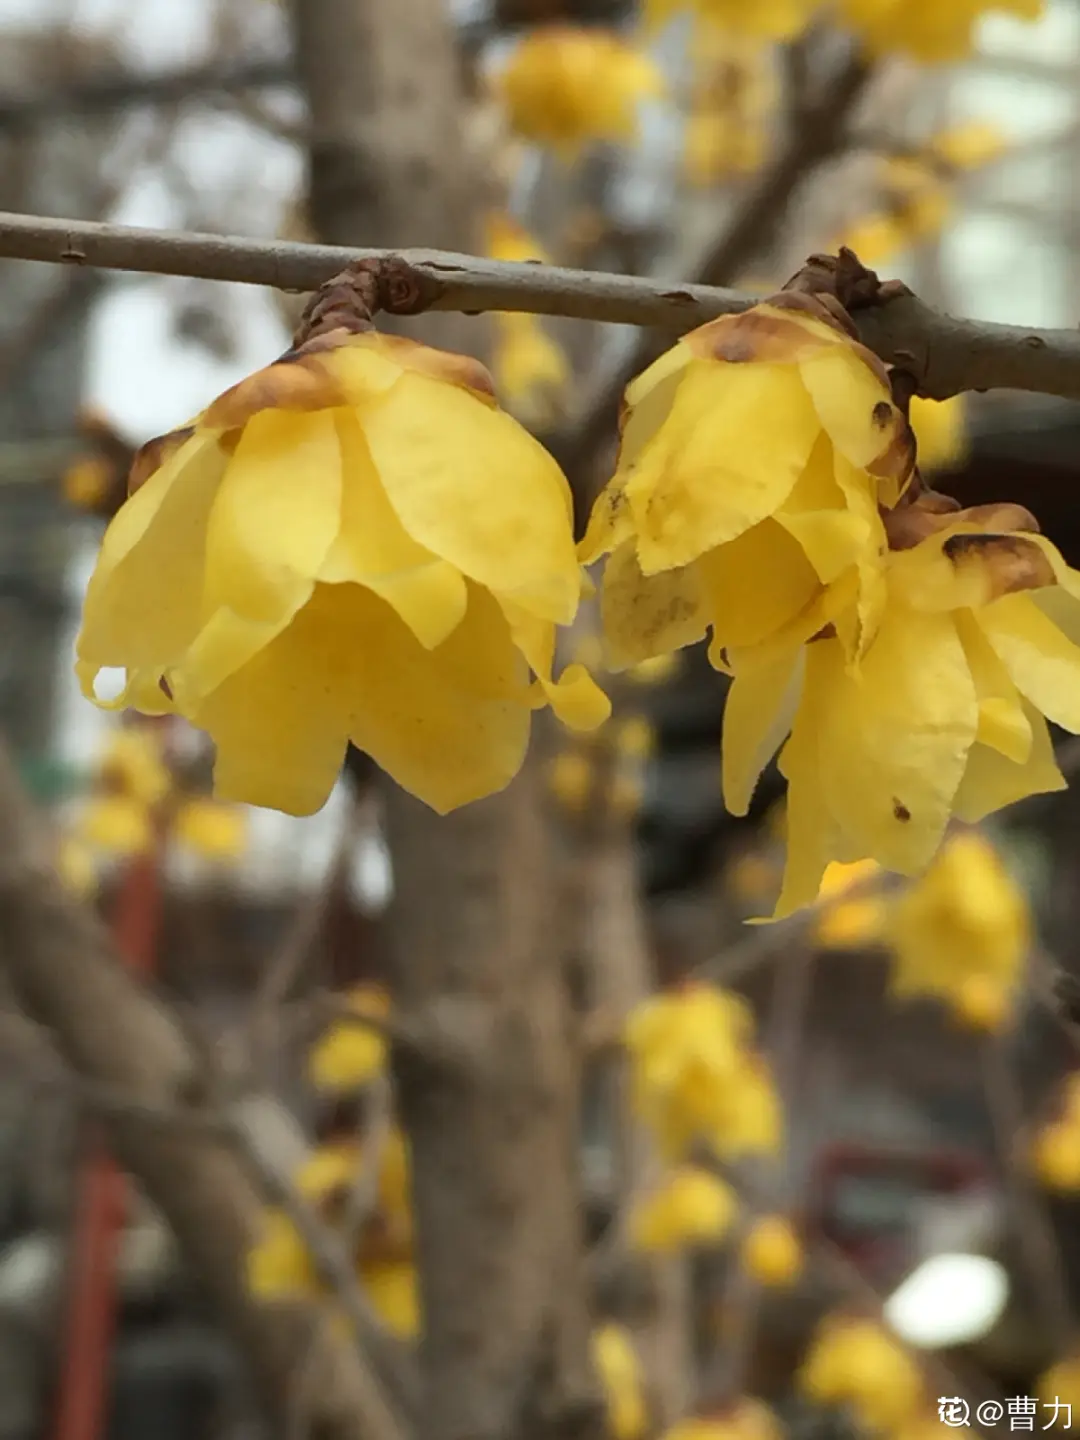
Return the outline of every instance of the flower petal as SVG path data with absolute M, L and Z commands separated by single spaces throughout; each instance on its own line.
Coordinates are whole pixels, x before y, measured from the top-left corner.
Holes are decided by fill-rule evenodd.
M 568 484 L 552 457 L 515 421 L 503 412 L 486 407 L 466 390 L 414 372 L 407 374 L 361 417 L 370 452 L 391 503 L 409 534 L 419 543 L 489 589 L 509 597 L 540 618 L 568 624 L 577 610 L 581 580 L 571 532 L 571 504 Z
M 984 635 L 973 613 L 967 609 L 956 612 L 954 619 L 975 686 L 979 710 L 977 741 L 998 751 L 1015 764 L 1023 765 L 1030 755 L 1032 744 L 1032 731 L 1023 702 L 1005 667 Z
M 1080 733 L 1080 647 L 1067 638 L 1026 592 L 1004 596 L 977 612 L 978 623 L 1020 692 L 1050 720 L 1073 733 Z
M 659 434 L 643 448 L 625 489 L 637 530 L 640 563 L 646 574 L 687 564 L 715 546 L 732 540 L 772 513 L 786 500 L 805 466 L 822 427 L 794 366 L 721 364 L 697 360 L 684 370 L 672 408 Z
M 439 559 L 409 536 L 389 502 L 371 458 L 357 415 L 341 409 L 334 413 L 343 464 L 340 529 L 318 572 L 318 580 L 329 583 L 353 582 L 366 585 L 391 603 L 427 649 L 439 644 L 460 623 L 467 606 L 466 582 L 460 572 L 448 562 Z
M 895 432 L 907 424 L 893 403 L 889 389 L 851 346 L 835 346 L 822 351 L 801 363 L 799 371 L 821 423 L 838 450 L 853 465 L 865 469 L 889 446 Z
M 964 775 L 954 801 L 956 818 L 968 823 L 979 823 L 988 815 L 1031 795 L 1057 792 L 1067 788 L 1067 783 L 1056 762 L 1047 722 L 1030 703 L 1023 702 L 1024 711 L 1031 730 L 1032 741 L 1027 759 L 1018 764 L 994 748 L 980 742 L 972 747 Z
M 736 670 L 724 704 L 722 750 L 722 778 L 725 806 L 732 815 L 742 816 L 747 813 L 758 778 L 790 730 L 802 690 L 803 646 L 797 645 L 784 649 L 778 647 L 749 651 Z
M 571 729 L 588 732 L 603 723 L 610 715 L 610 702 L 583 665 L 574 663 L 567 666 L 556 681 L 552 677 L 556 643 L 556 627 L 549 621 L 539 620 L 511 602 L 503 601 L 502 608 L 510 625 L 513 641 L 529 663 L 544 696 L 558 718 Z
M 903 874 L 915 873 L 927 863 L 941 840 L 978 726 L 978 710 L 974 683 L 952 618 L 889 607 L 857 673 L 846 672 L 842 647 L 825 640 L 810 646 L 822 686 L 819 741 L 822 782 L 840 830 L 862 853 Z
M 700 580 L 706 616 L 714 628 L 711 649 L 758 646 L 802 612 L 823 587 L 799 540 L 775 519 L 766 519 L 734 540 L 704 554 L 693 568 Z M 653 580 L 662 580 L 665 575 L 685 572 L 663 572 Z
M 707 624 L 707 613 L 702 603 L 697 566 L 669 570 L 647 577 L 642 574 L 632 542 L 626 542 L 614 551 L 606 562 L 601 595 L 601 611 L 608 663 L 614 669 L 621 669 L 696 642 L 704 636 Z
M 98 561 L 89 583 L 77 647 L 77 669 L 85 693 L 92 698 L 94 677 L 102 666 L 126 666 L 132 671 L 150 669 L 154 687 L 163 668 L 180 658 L 199 627 L 207 520 L 227 461 L 212 437 L 197 436 L 190 440 L 125 503 L 106 530 Z

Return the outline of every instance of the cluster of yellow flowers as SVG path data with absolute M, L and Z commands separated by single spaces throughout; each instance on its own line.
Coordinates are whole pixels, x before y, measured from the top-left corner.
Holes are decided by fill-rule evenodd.
M 1080 1193 L 1080 1071 L 1067 1077 L 1064 1083 L 1056 1116 L 1040 1127 L 1033 1138 L 1031 1156 L 1033 1168 L 1041 1183 L 1050 1190 L 1066 1193 Z
M 95 770 L 92 791 L 80 802 L 73 826 L 62 837 L 56 865 L 69 887 L 83 896 L 92 894 L 98 883 L 98 857 L 129 858 L 152 850 L 160 826 L 170 843 L 211 863 L 236 861 L 247 844 L 246 821 L 241 809 L 204 796 L 188 796 L 175 791 L 173 774 L 164 758 L 160 730 L 144 725 L 121 725 L 110 731 Z
M 1036 21 L 1044 11 L 1044 0 L 932 0 L 840 0 L 840 16 L 858 35 L 873 54 L 902 53 L 925 63 L 941 63 L 960 59 L 971 50 L 975 23 L 982 15 L 990 12 L 1005 13 L 1023 20 Z
M 650 997 L 636 1008 L 626 1024 L 625 1043 L 630 1057 L 635 1108 L 665 1157 L 675 1163 L 685 1158 L 695 1144 L 707 1145 L 721 1158 L 756 1152 L 776 1152 L 781 1145 L 782 1112 L 766 1062 L 753 1045 L 753 1012 L 742 998 L 704 983 L 689 982 L 677 989 Z
M 818 1327 L 798 1375 L 798 1384 L 807 1397 L 822 1405 L 844 1407 L 862 1432 L 885 1435 L 891 1440 L 921 1433 L 921 1426 L 937 1422 L 919 1367 L 877 1320 L 854 1315 L 834 1314 L 826 1316 Z
M 690 47 L 692 72 L 684 145 L 684 168 L 689 184 L 706 189 L 729 177 L 753 172 L 764 158 L 769 134 L 769 119 L 777 101 L 777 83 L 772 53 L 757 39 L 721 29 L 704 17 L 698 17 Z
M 358 1278 L 376 1314 L 393 1334 L 403 1339 L 413 1339 L 420 1329 L 420 1308 L 414 1259 L 409 1156 L 404 1136 L 395 1127 L 379 1151 L 375 1203 L 355 1235 L 350 1234 Z M 322 1289 L 313 1259 L 288 1213 L 274 1208 L 265 1214 L 262 1234 L 248 1255 L 248 1283 L 253 1293 L 267 1299 L 286 1299 L 302 1294 L 320 1294 Z M 317 1149 L 294 1177 L 298 1192 L 333 1229 L 352 1230 L 349 1199 L 361 1178 L 366 1162 L 362 1147 L 353 1143 L 332 1143 Z
M 953 814 L 971 823 L 1023 796 L 1063 788 L 1045 718 L 1080 731 L 1080 650 L 1069 636 L 1080 614 L 1080 579 L 1019 505 L 960 508 L 919 481 L 911 432 L 879 360 L 858 343 L 840 305 L 791 289 L 743 313 L 715 320 L 686 336 L 628 387 L 617 467 L 575 552 L 568 482 L 547 451 L 495 403 L 489 374 L 474 361 L 345 323 L 314 337 L 219 397 L 188 426 L 143 448 L 132 467 L 131 496 L 108 529 L 86 599 L 76 670 L 89 697 L 102 666 L 126 667 L 128 684 L 112 705 L 183 714 L 217 742 L 217 793 L 306 815 L 325 802 L 349 739 L 440 812 L 502 788 L 523 762 L 532 710 L 548 702 L 572 729 L 595 729 L 610 705 L 580 662 L 553 676 L 556 629 L 573 621 L 587 581 L 581 567 L 606 557 L 599 605 L 611 664 L 623 667 L 662 658 L 711 632 L 710 661 L 733 677 L 723 724 L 723 785 L 729 810 L 745 815 L 757 777 L 779 746 L 786 779 L 788 859 L 776 916 L 815 900 L 829 862 L 868 858 L 908 875 L 930 862 Z

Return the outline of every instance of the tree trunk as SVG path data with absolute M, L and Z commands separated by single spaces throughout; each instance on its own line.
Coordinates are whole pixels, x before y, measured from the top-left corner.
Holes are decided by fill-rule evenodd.
M 580 1235 L 577 1048 L 557 929 L 550 921 L 554 878 L 534 762 L 505 793 L 442 819 L 388 784 L 384 796 L 396 891 L 388 920 L 394 999 L 404 1029 L 429 1039 L 424 1049 L 395 1057 L 396 1091 L 413 1158 L 424 1331 L 422 1346 L 424 1389 L 418 1427 L 425 1440 L 499 1440 L 508 1436 L 564 1436 L 599 1426 L 599 1404 L 588 1361 L 589 1324 Z M 459 63 L 443 0 L 294 0 L 299 71 L 308 93 L 312 131 L 309 212 L 319 240 L 340 244 L 475 249 L 481 185 L 466 156 Z M 476 353 L 486 333 L 474 319 L 433 314 L 408 326 L 427 342 Z

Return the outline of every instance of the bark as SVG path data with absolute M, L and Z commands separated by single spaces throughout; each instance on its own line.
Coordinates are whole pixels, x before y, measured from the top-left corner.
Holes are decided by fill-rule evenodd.
M 532 766 L 503 794 L 442 819 L 388 784 L 384 799 L 396 887 L 388 923 L 394 998 L 402 1031 L 421 1040 L 393 1058 L 398 1099 L 412 1154 L 424 1323 L 422 1399 L 417 1427 L 426 1440 L 493 1440 L 507 1436 L 568 1436 L 597 1425 L 600 1409 L 588 1362 L 588 1320 L 580 1233 L 577 1121 L 579 1082 L 573 1019 L 550 914 L 552 891 L 549 844 Z M 309 212 L 319 240 L 334 244 L 475 248 L 482 191 L 464 145 L 464 110 L 458 59 L 442 0 L 294 0 L 298 66 L 308 94 L 312 135 Z M 409 334 L 475 354 L 485 335 L 475 319 L 431 314 L 409 324 Z
M 58 1050 L 79 1075 L 132 1103 L 102 1112 L 115 1155 L 155 1203 L 175 1234 L 188 1268 L 243 1352 L 268 1420 L 280 1426 L 301 1391 L 312 1396 L 309 1412 L 314 1432 L 327 1440 L 396 1440 L 401 1433 L 365 1363 L 325 1324 L 326 1314 L 307 1306 L 269 1307 L 256 1303 L 246 1289 L 246 1256 L 260 1224 L 262 1202 L 240 1153 L 211 1126 L 161 1124 L 160 1113 L 200 1106 L 206 1099 L 206 1072 L 169 1009 L 119 962 L 97 920 L 68 896 L 51 866 L 46 835 L 23 794 L 8 757 L 0 755 L 0 966 L 27 1015 L 50 1031 Z

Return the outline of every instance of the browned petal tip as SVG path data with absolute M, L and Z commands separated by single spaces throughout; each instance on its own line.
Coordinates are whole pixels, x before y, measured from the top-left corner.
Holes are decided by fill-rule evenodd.
M 128 475 L 127 492 L 130 497 L 174 454 L 194 435 L 194 427 L 189 425 L 153 438 L 145 443 L 135 452 Z
M 320 357 L 349 341 L 350 332 L 339 329 L 313 338 L 300 348 L 288 351 L 276 361 L 246 377 L 220 395 L 205 411 L 202 418 L 207 427 L 226 431 L 241 427 L 258 412 L 272 408 L 296 411 L 316 410 L 344 404 L 346 398 L 339 382 L 328 367 L 320 362 Z
M 294 337 L 294 347 L 302 347 L 317 335 L 340 329 L 355 333 L 372 329 L 374 315 L 380 310 L 395 314 L 415 314 L 427 308 L 438 299 L 443 287 L 433 276 L 416 268 L 399 256 L 358 259 L 326 281 L 312 297 L 302 315 Z
M 797 363 L 809 354 L 835 342 L 801 322 L 807 317 L 848 338 L 855 332 L 809 296 L 780 294 L 741 313 L 720 317 L 701 326 L 684 336 L 681 343 L 697 358 L 734 363 Z
M 1050 561 L 1040 547 L 1020 534 L 994 535 L 965 533 L 949 536 L 943 543 L 942 549 L 958 572 L 970 564 L 979 564 L 989 585 L 987 601 L 1015 592 L 1046 587 L 1056 583 L 1054 572 Z

